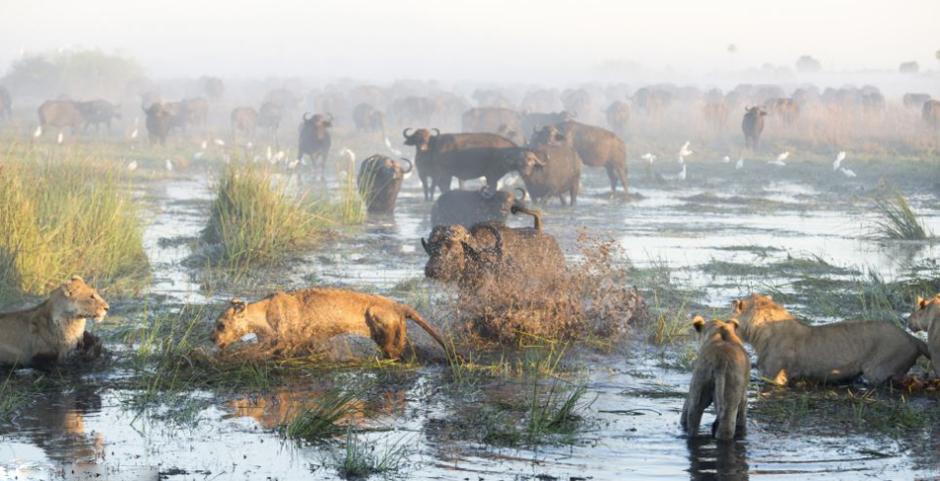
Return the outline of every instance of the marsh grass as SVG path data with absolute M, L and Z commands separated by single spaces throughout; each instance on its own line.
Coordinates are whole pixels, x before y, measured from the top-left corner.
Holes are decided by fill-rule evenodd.
M 10 370 L 6 378 L 0 386 L 0 422 L 8 422 L 14 419 L 17 413 L 27 404 L 29 397 L 26 392 L 18 388 L 12 382 L 14 374 L 13 370 Z
M 81 275 L 92 284 L 132 290 L 140 287 L 146 278 L 149 264 L 142 243 L 143 228 L 138 206 L 118 171 L 108 167 L 98 158 L 63 155 L 58 158 L 40 158 L 31 150 L 20 157 L 8 159 L 0 169 L 0 299 L 15 299 L 25 295 L 39 295 L 73 275 Z
M 356 403 L 361 396 L 357 392 L 350 390 L 333 390 L 325 393 L 317 398 L 312 405 L 304 406 L 286 423 L 280 426 L 279 430 L 284 437 L 291 440 L 313 443 L 320 442 L 339 435 L 345 430 L 341 422 L 358 411 Z
M 904 195 L 896 191 L 884 193 L 876 198 L 874 204 L 875 211 L 880 215 L 880 219 L 875 222 L 875 230 L 882 238 L 893 240 L 928 240 L 932 235 L 913 210 Z
M 374 443 L 361 440 L 349 430 L 346 435 L 342 450 L 333 454 L 332 464 L 340 476 L 345 479 L 363 479 L 376 474 L 387 474 L 399 471 L 404 465 L 411 451 L 403 439 L 393 442 L 387 442 L 381 448 Z

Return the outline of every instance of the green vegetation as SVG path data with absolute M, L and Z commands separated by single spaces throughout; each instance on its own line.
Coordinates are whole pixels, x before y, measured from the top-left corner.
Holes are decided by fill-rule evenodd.
M 124 92 L 129 87 L 129 83 L 138 82 L 141 88 L 144 84 L 143 68 L 133 59 L 107 53 L 97 50 L 66 50 L 25 56 L 14 61 L 0 83 L 23 96 L 52 98 L 58 95 L 67 94 L 77 98 L 111 98 L 117 93 Z
M 875 199 L 875 209 L 882 218 L 875 223 L 876 231 L 884 238 L 894 240 L 925 240 L 931 237 L 931 234 L 913 211 L 904 195 L 899 192 L 887 193 Z
M 310 442 L 318 442 L 338 435 L 343 432 L 343 427 L 339 423 L 357 411 L 355 404 L 360 397 L 358 393 L 351 391 L 328 391 L 314 401 L 313 405 L 302 408 L 291 420 L 280 428 L 281 433 L 288 439 Z M 347 449 L 349 449 L 349 439 L 347 439 Z
M 146 276 L 148 261 L 142 245 L 142 225 L 137 204 L 125 187 L 117 171 L 104 165 L 97 159 L 67 155 L 60 159 L 40 159 L 36 151 L 26 151 L 23 156 L 7 160 L 0 169 L 0 299 L 16 298 L 23 295 L 40 295 L 72 275 L 81 275 L 93 285 L 123 285 L 129 288 L 138 285 Z
M 404 464 L 410 452 L 407 446 L 400 441 L 393 443 L 386 443 L 383 449 L 376 451 L 374 444 L 359 439 L 348 430 L 342 452 L 334 456 L 333 463 L 339 475 L 346 479 L 362 479 L 374 474 L 386 474 L 399 471 Z

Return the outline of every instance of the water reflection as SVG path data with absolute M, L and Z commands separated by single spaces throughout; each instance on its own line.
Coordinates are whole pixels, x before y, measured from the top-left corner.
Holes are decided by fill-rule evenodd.
M 690 466 L 689 471 L 691 480 L 698 481 L 714 480 L 737 481 L 749 479 L 747 459 L 747 445 L 744 441 L 724 442 L 718 442 L 709 437 L 697 437 L 689 440 L 687 444 L 689 455 Z

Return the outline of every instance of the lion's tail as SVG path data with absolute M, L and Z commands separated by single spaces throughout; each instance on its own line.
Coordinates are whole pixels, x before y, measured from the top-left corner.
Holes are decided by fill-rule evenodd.
M 407 305 L 403 305 L 406 317 L 412 320 L 428 333 L 435 341 L 439 343 L 444 351 L 449 354 L 450 352 L 446 342 L 437 330 L 414 309 Z

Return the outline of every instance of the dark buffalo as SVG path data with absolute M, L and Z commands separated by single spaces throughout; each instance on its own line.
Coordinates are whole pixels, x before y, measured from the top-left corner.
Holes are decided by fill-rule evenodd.
M 410 161 L 402 159 L 409 164 L 406 169 L 389 157 L 376 154 L 365 159 L 360 166 L 357 178 L 357 184 L 359 191 L 367 206 L 367 211 L 371 214 L 393 214 L 398 194 L 405 176 L 410 173 L 413 167 Z
M 477 142 L 495 145 L 486 147 L 466 146 L 459 148 L 454 147 L 463 139 L 455 139 L 450 137 L 467 134 L 445 134 L 436 139 L 441 148 L 436 151 L 432 159 L 432 186 L 436 186 L 444 193 L 450 190 L 450 186 L 453 176 L 462 181 L 485 177 L 487 186 L 495 191 L 501 178 L 511 171 L 517 171 L 524 176 L 529 175 L 543 163 L 537 156 L 523 148 L 517 147 L 509 140 L 494 134 L 481 134 L 470 134 L 479 137 Z
M 903 105 L 907 108 L 918 109 L 918 110 L 922 109 L 925 103 L 931 100 L 931 95 L 924 93 L 907 93 L 903 95 L 902 101 Z
M 178 123 L 183 126 L 184 130 L 189 126 L 193 126 L 205 130 L 207 126 L 209 104 L 207 99 L 199 97 L 184 99 L 180 102 L 180 106 Z
M 0 119 L 9 118 L 12 114 L 12 99 L 10 94 L 8 90 L 0 85 Z
M 77 133 L 84 124 L 85 120 L 75 102 L 68 100 L 50 100 L 45 102 L 38 108 L 38 114 L 40 125 L 44 131 L 49 127 L 55 127 L 59 129 L 70 128 L 73 133 Z
M 561 204 L 565 205 L 564 193 L 568 193 L 571 205 L 575 205 L 580 186 L 581 160 L 572 144 L 557 138 L 555 142 L 540 144 L 530 144 L 528 149 L 518 149 L 517 155 L 534 156 L 540 162 L 538 168 L 532 169 L 528 174 L 522 173 L 526 188 L 533 200 L 542 202 L 553 196 L 558 196 Z
M 383 133 L 385 127 L 384 114 L 380 111 L 369 104 L 365 103 L 359 103 L 353 110 L 353 120 L 357 130 L 361 132 L 367 132 L 372 133 L 376 132 Z
M 611 130 L 622 137 L 626 137 L 631 114 L 630 106 L 626 102 L 620 101 L 616 101 L 611 103 L 606 112 L 606 117 L 607 123 Z
M 244 107 L 236 107 L 231 113 L 230 118 L 232 134 L 233 139 L 237 138 L 238 134 L 242 134 L 249 138 L 253 138 L 259 116 L 253 107 L 242 106 Z
M 752 107 L 745 107 L 746 112 L 742 121 L 742 130 L 744 134 L 747 148 L 755 151 L 759 149 L 760 136 L 764 128 L 764 118 L 768 113 L 756 105 Z
M 922 117 L 925 123 L 934 128 L 940 128 L 940 101 L 936 100 L 929 100 L 923 104 L 922 111 Z
M 455 190 L 444 193 L 435 203 L 431 212 L 431 226 L 459 224 L 469 228 L 476 224 L 489 221 L 504 223 L 514 206 L 521 207 L 526 195 L 524 189 L 518 189 L 520 195 L 516 196 L 513 192 L 501 191 L 494 192 L 485 186 L 478 191 Z
M 592 106 L 592 100 L 588 91 L 584 89 L 569 89 L 562 92 L 561 96 L 561 100 L 565 110 L 578 118 L 584 118 L 589 116 Z
M 583 164 L 594 167 L 604 167 L 607 173 L 611 188 L 611 195 L 615 195 L 618 180 L 623 187 L 625 195 L 628 191 L 626 155 L 626 147 L 624 142 L 612 132 L 604 129 L 572 121 L 568 121 L 554 126 L 545 127 L 533 137 L 532 144 L 537 146 L 551 144 L 566 143 L 572 146 Z
M 773 98 L 767 100 L 764 104 L 764 110 L 769 114 L 780 118 L 785 125 L 791 125 L 796 121 L 799 116 L 800 111 L 798 103 L 794 100 L 789 98 Z
M 119 106 L 116 106 L 105 100 L 98 99 L 85 102 L 76 102 L 76 107 L 81 113 L 84 120 L 83 130 L 87 130 L 90 126 L 94 126 L 97 132 L 102 124 L 110 131 L 112 119 L 120 119 Z
M 486 107 L 488 108 L 476 108 L 466 111 L 462 116 L 462 129 L 464 133 L 480 132 L 493 133 L 501 135 L 514 140 L 521 141 L 523 136 L 522 121 L 522 116 L 517 112 L 511 109 Z
M 223 96 L 225 88 L 221 78 L 209 76 L 204 76 L 199 78 L 200 87 L 207 97 L 213 100 L 219 100 Z
M 267 101 L 262 104 L 258 113 L 257 126 L 263 128 L 268 129 L 272 132 L 276 132 L 282 119 L 284 111 L 284 107 L 272 101 Z
M 574 119 L 574 115 L 565 110 L 560 112 L 546 113 L 524 113 L 521 120 L 522 132 L 526 135 L 539 131 L 546 126 L 553 125 Z
M 434 227 L 428 240 L 422 239 L 422 244 L 429 257 L 425 267 L 425 274 L 428 278 L 455 283 L 462 288 L 471 290 L 482 284 L 484 280 L 492 276 L 513 282 L 528 282 L 555 279 L 566 270 L 564 256 L 554 237 L 535 228 L 510 228 L 499 222 L 478 223 L 469 229 L 461 225 L 441 225 Z
M 157 102 L 148 107 L 143 108 L 146 118 L 145 124 L 148 131 L 149 140 L 151 144 L 158 143 L 164 146 L 170 130 L 173 126 L 174 118 L 174 111 L 168 108 L 166 104 Z
M 432 200 L 435 188 L 439 188 L 442 193 L 450 190 L 450 180 L 453 175 L 446 175 L 446 186 L 440 183 L 447 172 L 441 172 L 439 158 L 448 158 L 453 151 L 467 149 L 474 149 L 478 152 L 482 149 L 516 147 L 515 143 L 499 135 L 486 133 L 470 134 L 442 134 L 436 129 L 418 129 L 410 133 L 410 127 L 403 130 L 404 145 L 414 146 L 416 150 L 415 159 L 416 168 L 423 187 L 425 200 Z
M 305 113 L 300 127 L 298 153 L 297 161 L 302 160 L 305 154 L 311 156 L 311 162 L 315 165 L 318 160 L 321 162 L 321 169 L 320 178 L 325 179 L 327 157 L 331 146 L 331 137 L 328 129 L 332 127 L 333 118 L 331 114 L 324 115 L 316 114 L 311 117 L 308 113 Z

